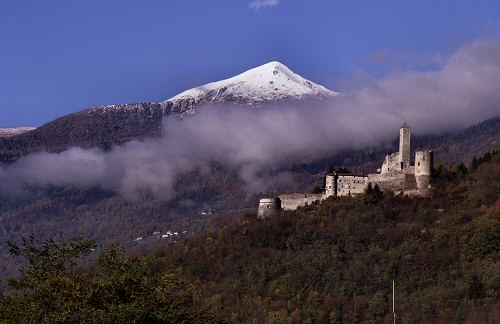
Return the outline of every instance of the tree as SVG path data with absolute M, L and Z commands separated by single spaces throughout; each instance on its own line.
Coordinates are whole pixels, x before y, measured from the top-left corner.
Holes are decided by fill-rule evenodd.
M 367 313 L 367 317 L 370 319 L 376 319 L 382 317 L 386 314 L 388 308 L 387 301 L 385 294 L 381 291 L 378 291 L 372 298 L 369 303 L 368 306 Z
M 467 176 L 468 174 L 469 173 L 467 168 L 463 162 L 461 162 L 457 167 L 457 174 L 461 177 L 463 178 Z
M 72 271 L 77 259 L 90 253 L 95 246 L 94 242 L 78 237 L 68 241 L 62 236 L 57 240 L 51 238 L 40 244 L 32 234 L 29 238 L 24 238 L 20 247 L 12 242 L 7 243 L 11 256 L 25 258 L 28 265 L 22 270 L 20 278 L 11 278 L 8 283 L 11 290 L 0 299 L 0 318 L 6 323 L 13 323 L 23 318 L 28 322 L 39 322 L 43 323 L 54 322 L 72 321 L 74 314 L 79 312 L 82 306 L 81 300 L 89 291 L 89 286 L 84 284 L 87 280 L 84 273 Z
M 171 274 L 165 273 L 154 275 L 148 274 L 139 261 L 128 259 L 119 247 L 111 246 L 99 258 L 93 270 L 84 272 L 76 267 L 77 261 L 92 252 L 96 244 L 81 237 L 68 240 L 62 237 L 58 240 L 49 239 L 40 245 L 32 235 L 28 239 L 24 239 L 21 246 L 8 242 L 9 250 L 13 256 L 26 258 L 28 265 L 22 270 L 19 278 L 9 280 L 10 291 L 0 297 L 0 323 L 18 323 L 21 318 L 24 322 L 35 323 L 174 323 L 210 322 L 211 318 L 203 312 L 195 311 L 190 296 L 190 291 L 186 285 Z
M 365 204 L 370 205 L 375 205 L 382 200 L 383 196 L 383 192 L 380 189 L 376 183 L 374 187 L 373 187 L 371 183 L 369 183 L 367 189 L 366 189 L 364 198 Z

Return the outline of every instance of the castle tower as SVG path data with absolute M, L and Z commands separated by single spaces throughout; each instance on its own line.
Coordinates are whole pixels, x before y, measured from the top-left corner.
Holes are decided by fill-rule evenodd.
M 401 126 L 400 131 L 399 154 L 399 158 L 400 168 L 403 169 L 409 166 L 410 166 L 410 136 L 411 130 L 409 126 L 405 123 Z
M 332 174 L 327 174 L 325 178 L 325 195 L 326 197 L 335 196 L 337 195 L 337 183 L 336 174 L 334 173 Z
M 258 218 L 264 219 L 274 214 L 280 209 L 281 209 L 281 203 L 279 198 L 263 198 L 259 200 L 258 214 Z
M 415 176 L 417 184 L 417 189 L 428 189 L 433 168 L 433 151 L 415 151 Z

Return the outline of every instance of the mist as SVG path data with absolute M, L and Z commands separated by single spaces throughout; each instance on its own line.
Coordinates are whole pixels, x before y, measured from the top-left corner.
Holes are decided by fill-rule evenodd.
M 175 195 L 175 184 L 179 176 L 198 169 L 203 173 L 210 161 L 219 161 L 237 170 L 250 191 L 258 191 L 260 186 L 266 186 L 279 166 L 292 158 L 299 157 L 315 158 L 347 149 L 361 149 L 391 141 L 397 136 L 399 127 L 405 121 L 420 135 L 456 130 L 467 127 L 500 114 L 500 39 L 488 38 L 471 42 L 456 50 L 438 70 L 401 72 L 372 82 L 361 89 L 342 93 L 330 100 L 313 100 L 256 107 L 229 105 L 204 105 L 195 115 L 184 118 L 170 117 L 165 119 L 163 125 L 164 133 L 160 138 L 140 141 L 136 140 L 114 147 L 108 153 L 97 149 L 72 148 L 60 153 L 37 153 L 22 158 L 13 164 L 0 168 L 0 190 L 13 193 L 20 192 L 26 187 L 63 186 L 79 188 L 98 187 L 115 191 L 126 196 L 132 196 L 145 189 L 162 198 L 169 199 Z

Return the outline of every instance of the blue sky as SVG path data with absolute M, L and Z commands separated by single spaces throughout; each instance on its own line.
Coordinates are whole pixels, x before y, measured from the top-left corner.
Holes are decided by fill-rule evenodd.
M 376 1 L 370 0 L 264 0 L 260 1 L 234 0 L 143 0 L 139 1 L 97 0 L 74 1 L 60 0 L 0 0 L 0 127 L 23 125 L 40 125 L 62 115 L 96 105 L 148 101 L 160 101 L 193 86 L 228 77 L 272 60 L 279 60 L 301 75 L 336 90 L 348 79 L 360 72 L 382 77 L 394 69 L 427 69 L 439 63 L 440 53 L 445 55 L 467 41 L 487 35 L 497 34 L 500 29 L 500 1 L 484 0 L 403 1 L 399 0 Z

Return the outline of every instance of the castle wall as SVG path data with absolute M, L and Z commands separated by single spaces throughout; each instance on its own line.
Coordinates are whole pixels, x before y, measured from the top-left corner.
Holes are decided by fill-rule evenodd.
M 395 191 L 404 189 L 405 177 L 405 172 L 393 172 L 390 174 L 368 174 L 368 182 L 372 184 L 372 186 L 377 185 L 383 191 L 388 190 Z
M 337 182 L 337 196 L 347 196 L 359 194 L 363 194 L 368 184 L 368 176 L 350 175 L 338 175 Z
M 384 174 L 396 171 L 400 171 L 402 169 L 401 166 L 399 155 L 400 154 L 396 152 L 386 156 L 381 168 L 381 173 Z
M 281 208 L 284 210 L 294 210 L 307 204 L 311 204 L 316 201 L 320 201 L 325 200 L 326 196 L 322 194 L 295 193 L 293 194 L 282 194 L 278 196 L 281 202 Z

